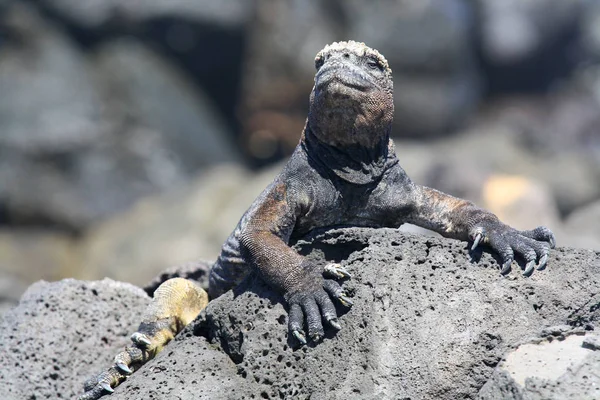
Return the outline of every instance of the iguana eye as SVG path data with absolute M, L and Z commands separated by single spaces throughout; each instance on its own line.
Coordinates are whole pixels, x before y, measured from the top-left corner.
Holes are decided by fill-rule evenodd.
M 317 70 L 324 64 L 324 60 L 323 57 L 320 57 L 315 60 L 315 67 Z
M 377 69 L 382 70 L 383 68 L 382 64 L 378 60 L 371 58 L 370 57 L 367 61 L 367 64 L 369 68 L 373 69 Z

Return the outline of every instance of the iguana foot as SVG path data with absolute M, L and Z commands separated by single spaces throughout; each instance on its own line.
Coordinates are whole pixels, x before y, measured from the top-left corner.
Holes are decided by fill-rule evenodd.
M 507 274 L 509 271 L 516 252 L 519 255 L 525 260 L 526 264 L 523 275 L 528 276 L 532 273 L 537 263 L 537 270 L 544 269 L 547 264 L 550 249 L 555 247 L 556 243 L 555 236 L 548 228 L 541 226 L 535 229 L 526 231 L 519 231 L 497 221 L 483 221 L 472 228 L 469 235 L 473 242 L 471 249 L 474 250 L 480 243 L 484 243 L 488 245 L 498 253 L 502 259 L 501 274 Z
M 78 400 L 95 400 L 107 393 L 112 393 L 114 387 L 118 386 L 129 375 L 155 356 L 176 334 L 176 325 L 175 318 L 171 318 L 148 322 L 142 322 L 139 327 L 137 332 L 131 335 L 132 345 L 128 346 L 121 352 L 116 355 L 114 359 L 114 364 L 105 371 L 85 382 L 84 387 L 85 392 Z
M 336 330 L 340 330 L 341 326 L 338 320 L 335 307 L 330 298 L 335 298 L 342 304 L 347 307 L 351 307 L 354 303 L 347 297 L 339 283 L 332 279 L 321 279 L 321 285 L 313 285 L 309 288 L 285 296 L 290 306 L 289 315 L 289 332 L 303 345 L 307 344 L 307 340 L 304 332 L 304 321 L 306 317 L 309 338 L 314 342 L 318 342 L 324 337 L 323 319 L 332 327 Z M 338 263 L 330 263 L 325 266 L 323 270 L 323 275 L 333 277 L 338 279 L 351 278 L 349 272 Z
M 129 375 L 156 356 L 164 347 L 169 342 L 207 306 L 208 296 L 205 291 L 196 285 L 192 281 L 180 278 L 174 278 L 166 281 L 155 291 L 153 300 L 149 305 L 144 318 L 137 331 L 131 335 L 132 345 L 127 347 L 115 356 L 113 365 L 98 375 L 86 381 L 84 385 L 85 393 L 79 397 L 79 400 L 95 400 L 107 393 L 112 393 L 114 387 L 118 386 Z

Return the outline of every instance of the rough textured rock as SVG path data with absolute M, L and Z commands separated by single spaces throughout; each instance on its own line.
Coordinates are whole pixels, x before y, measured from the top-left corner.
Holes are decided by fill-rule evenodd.
M 42 281 L 32 285 L 22 297 L 17 307 L 5 313 L 0 325 L 0 383 L 4 398 L 11 399 L 73 398 L 81 389 L 85 378 L 111 362 L 115 351 L 129 342 L 129 336 L 138 325 L 139 312 L 148 304 L 149 298 L 144 291 L 132 285 L 108 280 L 92 282 L 85 282 L 69 279 L 53 283 Z
M 600 321 L 600 253 L 587 250 L 560 248 L 553 251 L 550 266 L 528 278 L 522 277 L 517 266 L 506 278 L 498 275 L 496 260 L 487 254 L 476 253 L 471 260 L 464 242 L 404 234 L 390 229 L 368 229 L 348 228 L 321 233 L 298 243 L 298 248 L 311 258 L 342 261 L 354 276 L 344 286 L 356 305 L 350 310 L 340 309 L 342 330 L 337 333 L 328 330 L 322 343 L 299 348 L 296 342 L 287 337 L 287 316 L 279 295 L 274 293 L 257 277 L 251 276 L 238 288 L 211 302 L 205 312 L 154 360 L 116 389 L 111 399 L 184 398 L 225 398 L 405 398 L 442 399 L 475 398 L 505 355 L 531 338 L 544 336 L 544 328 L 568 324 L 573 328 L 589 329 Z M 0 374 L 7 374 L 7 366 L 16 362 L 40 382 L 18 380 L 19 385 L 8 383 L 11 379 L 0 379 L 0 390 L 21 399 L 37 386 L 50 389 L 61 386 L 65 398 L 81 391 L 81 382 L 108 360 L 126 340 L 123 322 L 142 307 L 143 301 L 125 308 L 126 300 L 115 294 L 96 296 L 78 287 L 93 285 L 100 294 L 114 283 L 63 281 L 52 291 L 54 312 L 44 315 L 45 306 L 35 285 L 3 323 Z M 42 351 L 34 347 L 24 355 L 14 352 L 19 341 L 33 345 L 49 331 L 33 322 L 63 315 L 73 302 L 57 299 L 61 289 L 68 300 L 77 291 L 78 312 L 87 318 L 71 318 L 70 324 L 58 327 L 62 340 L 49 342 Z M 104 310 L 93 329 L 86 331 L 89 316 L 97 313 Z M 42 372 L 54 365 L 59 365 L 59 375 Z M 545 389 L 558 394 L 553 382 L 544 381 Z M 69 345 L 82 338 L 81 331 L 88 335 L 74 350 Z M 63 357 L 75 359 L 75 366 L 62 365 Z M 100 349 L 94 347 L 103 337 L 109 342 Z M 591 366 L 598 369 L 598 359 L 592 359 Z
M 239 363 L 241 374 L 269 384 L 269 396 L 276 397 L 281 393 L 303 397 L 314 396 L 326 398 L 325 392 L 334 393 L 335 398 L 359 397 L 396 398 L 474 398 L 505 353 L 528 337 L 536 336 L 544 327 L 567 323 L 592 323 L 600 318 L 597 308 L 590 298 L 598 293 L 599 254 L 591 251 L 560 249 L 552 253 L 553 261 L 548 270 L 537 273 L 530 279 L 523 278 L 516 267 L 508 278 L 501 278 L 496 271 L 497 262 L 485 254 L 478 263 L 469 263 L 465 243 L 398 234 L 392 230 L 349 229 L 324 235 L 313 254 L 323 253 L 327 259 L 344 259 L 350 250 L 357 250 L 343 262 L 353 275 L 353 280 L 345 285 L 355 301 L 354 308 L 341 318 L 342 330 L 335 335 L 331 331 L 319 346 L 294 350 L 295 345 L 285 334 L 286 318 L 277 298 L 257 280 L 213 302 L 206 311 L 208 333 Z
M 188 326 L 172 343 L 173 347 L 159 354 L 152 364 L 130 377 L 121 388 L 112 395 L 111 400 L 148 399 L 179 399 L 183 400 L 206 399 L 240 399 L 261 398 L 262 393 L 267 393 L 265 386 L 255 381 L 247 379 L 238 373 L 238 367 L 227 354 L 220 350 L 218 346 L 210 343 L 205 337 L 194 334 L 193 326 Z M 156 384 L 148 385 L 148 381 Z
M 572 333 L 564 332 L 557 338 L 551 337 L 547 340 L 538 340 L 531 344 L 524 344 L 506 356 L 507 360 L 498 367 L 490 379 L 480 391 L 479 398 L 483 400 L 503 399 L 512 400 L 543 400 L 578 399 L 595 399 L 600 398 L 600 374 L 598 368 L 600 364 L 600 348 L 596 345 L 600 336 L 591 334 L 586 335 L 582 332 Z M 508 365 L 510 359 L 513 365 Z

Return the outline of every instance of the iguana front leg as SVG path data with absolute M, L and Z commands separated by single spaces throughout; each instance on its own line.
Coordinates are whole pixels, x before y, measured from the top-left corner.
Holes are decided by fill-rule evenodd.
M 143 317 L 137 332 L 131 334 L 132 345 L 127 347 L 115 356 L 114 363 L 111 367 L 85 382 L 84 387 L 85 393 L 79 397 L 79 400 L 95 400 L 105 394 L 109 393 L 129 375 L 140 368 L 144 364 L 156 356 L 163 348 L 169 342 L 208 305 L 208 296 L 206 292 L 192 281 L 181 278 L 174 278 L 166 281 L 158 287 Z
M 520 255 L 527 263 L 523 275 L 530 275 L 537 264 L 537 269 L 543 269 L 547 263 L 550 249 L 555 247 L 556 242 L 554 235 L 548 228 L 541 226 L 531 230 L 519 231 L 503 223 L 492 213 L 476 206 L 471 202 L 457 198 L 427 187 L 414 185 L 414 189 L 411 193 L 410 197 L 413 203 L 408 218 L 408 222 L 436 231 L 444 236 L 464 240 L 471 240 L 473 243 L 471 248 L 475 249 L 481 242 L 487 244 L 502 257 L 501 274 L 507 274 L 516 254 Z
M 306 318 L 308 335 L 312 341 L 318 341 L 324 336 L 323 319 L 335 329 L 340 329 L 335 308 L 330 296 L 348 306 L 352 304 L 336 281 L 324 278 L 324 273 L 338 277 L 342 277 L 348 273 L 336 266 L 325 269 L 301 256 L 287 244 L 298 217 L 302 215 L 304 205 L 297 199 L 305 197 L 299 195 L 297 190 L 288 188 L 284 182 L 275 182 L 267 191 L 249 217 L 248 221 L 240 235 L 241 252 L 258 271 L 266 282 L 281 292 L 289 306 L 289 333 L 305 345 L 304 321 Z

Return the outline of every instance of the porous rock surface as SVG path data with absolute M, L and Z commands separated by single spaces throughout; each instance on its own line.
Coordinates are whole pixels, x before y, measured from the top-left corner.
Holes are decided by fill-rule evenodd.
M 140 311 L 149 303 L 150 298 L 143 290 L 130 284 L 109 280 L 87 282 L 67 279 L 52 283 L 41 281 L 34 284 L 24 293 L 17 307 L 6 312 L 0 322 L 0 390 L 4 399 L 42 399 L 73 398 L 81 389 L 86 377 L 98 371 L 101 365 L 108 365 L 114 356 L 113 351 L 128 344 L 130 333 L 137 328 Z
M 552 251 L 549 267 L 525 279 L 516 265 L 506 278 L 498 275 L 498 262 L 490 254 L 477 252 L 470 255 L 464 242 L 408 234 L 389 229 L 345 228 L 318 233 L 297 244 L 301 252 L 314 259 L 340 261 L 354 276 L 344 284 L 355 305 L 350 311 L 339 305 L 341 331 L 336 333 L 329 328 L 322 343 L 301 347 L 287 335 L 287 314 L 279 296 L 253 275 L 238 287 L 212 302 L 196 321 L 185 329 L 162 353 L 118 387 L 109 399 L 209 399 L 296 398 L 326 399 L 349 398 L 432 399 L 476 398 L 491 393 L 488 381 L 501 374 L 501 360 L 521 344 L 544 337 L 544 329 L 560 325 L 586 335 L 600 319 L 600 253 L 589 250 L 562 248 Z M 142 294 L 138 304 L 127 300 L 130 289 L 117 291 L 125 295 L 99 296 L 80 291 L 77 298 L 70 294 L 81 287 L 96 285 L 99 294 L 117 283 L 65 281 L 47 286 L 56 300 L 54 313 L 31 315 L 32 310 L 44 309 L 40 289 L 32 286 L 18 307 L 6 316 L 0 331 L 0 375 L 17 364 L 12 376 L 0 376 L 0 391 L 16 398 L 43 398 L 54 389 L 63 389 L 62 396 L 70 398 L 82 391 L 82 381 L 102 368 L 127 340 L 125 321 L 133 321 L 146 300 Z M 57 329 L 61 339 L 47 341 L 47 331 L 29 321 L 44 318 L 51 321 L 71 315 L 70 323 Z M 555 382 L 535 380 L 549 398 L 562 398 L 570 392 Z M 46 340 L 43 351 L 32 346 L 27 353 L 19 352 L 24 344 Z M 89 316 L 110 308 L 92 326 Z M 598 352 L 593 350 L 590 367 L 598 369 Z M 39 379 L 14 381 L 26 371 Z M 507 376 L 501 389 L 516 385 Z M 50 372 L 56 364 L 60 369 L 58 378 Z M 514 399 L 529 399 L 521 395 L 517 386 Z M 61 291 L 50 290 L 52 285 L 62 285 Z M 488 392 L 479 394 L 485 384 Z M 73 367 L 64 363 L 74 359 Z

